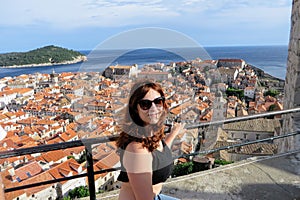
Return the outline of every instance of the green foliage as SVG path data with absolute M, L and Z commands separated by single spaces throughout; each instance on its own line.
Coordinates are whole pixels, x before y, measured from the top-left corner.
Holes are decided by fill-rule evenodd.
M 66 49 L 66 48 L 57 47 L 52 45 L 40 48 L 31 51 L 25 52 L 16 52 L 10 53 L 0 54 L 0 66 L 26 65 L 36 64 L 53 63 L 53 64 L 58 63 L 62 63 L 66 61 L 71 61 L 75 58 L 79 56 L 83 56 L 84 55 L 79 52 L 75 51 Z
M 242 90 L 237 89 L 233 88 L 228 88 L 226 91 L 227 96 L 236 96 L 240 99 L 243 99 L 244 97 L 244 91 Z
M 274 89 L 271 89 L 267 91 L 264 93 L 264 96 L 269 96 L 267 95 L 274 97 L 275 97 L 280 93 L 278 91 Z
M 84 152 L 77 161 L 77 162 L 81 164 L 82 163 L 86 161 L 86 153 L 84 150 Z
M 272 104 L 274 105 L 271 105 L 268 109 L 268 111 L 275 111 L 276 105 Z
M 187 163 L 183 163 L 175 165 L 172 172 L 172 177 L 176 177 L 185 175 L 193 173 L 200 171 L 206 170 L 206 168 L 202 166 L 195 164 L 192 162 L 185 162 Z M 216 159 L 214 162 L 214 164 L 223 165 L 225 165 L 233 163 L 233 161 L 219 160 Z
M 192 173 L 193 173 L 193 164 L 194 166 L 193 162 L 185 162 L 187 163 L 178 164 L 174 166 L 172 173 L 172 177 L 174 177 L 186 175 Z
M 75 159 L 75 157 L 70 155 L 71 156 L 67 156 L 67 159 L 71 159 L 71 158 Z
M 216 159 L 214 162 L 214 164 L 225 165 L 233 163 L 233 161 L 220 160 Z
M 84 186 L 79 186 L 81 187 L 77 187 L 69 192 L 68 197 L 70 197 L 72 199 L 85 197 L 89 196 L 89 191 L 88 187 Z
M 71 199 L 68 195 L 67 197 L 63 197 L 63 200 L 71 200 Z
M 105 192 L 105 190 L 99 190 L 98 193 L 100 194 Z

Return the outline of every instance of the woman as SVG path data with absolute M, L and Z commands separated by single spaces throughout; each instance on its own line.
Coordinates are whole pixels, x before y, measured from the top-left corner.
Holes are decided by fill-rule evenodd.
M 122 125 L 123 131 L 117 141 L 117 144 L 120 150 L 121 172 L 118 179 L 122 184 L 119 196 L 119 200 L 132 200 L 175 199 L 175 198 L 160 194 L 162 188 L 162 184 L 170 175 L 172 170 L 173 162 L 170 148 L 174 139 L 183 128 L 184 124 L 175 123 L 169 134 L 165 137 L 164 128 L 164 124 L 168 108 L 165 100 L 165 96 L 161 86 L 159 84 L 149 81 L 137 83 L 131 89 L 129 102 L 126 111 L 123 124 Z

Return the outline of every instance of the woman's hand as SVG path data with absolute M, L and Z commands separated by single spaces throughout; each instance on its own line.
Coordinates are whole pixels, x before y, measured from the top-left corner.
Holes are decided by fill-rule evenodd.
M 179 122 L 175 122 L 171 128 L 171 129 L 170 133 L 173 134 L 177 135 L 176 136 L 180 133 L 183 133 L 186 129 L 184 128 L 186 124 L 187 123 L 182 122 L 178 123 Z
M 178 123 L 179 122 L 176 122 L 172 125 L 170 133 L 166 136 L 166 140 L 165 141 L 167 145 L 168 145 L 170 149 L 171 147 L 173 142 L 177 135 L 185 132 L 186 131 L 185 127 L 186 123 L 182 122 Z

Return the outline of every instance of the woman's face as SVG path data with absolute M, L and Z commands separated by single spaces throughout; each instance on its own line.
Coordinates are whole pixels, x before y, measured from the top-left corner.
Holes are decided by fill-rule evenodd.
M 153 89 L 150 89 L 146 94 L 141 100 L 137 107 L 139 116 L 146 124 L 156 124 L 159 120 L 162 114 L 163 110 L 163 101 L 161 98 L 161 97 L 160 93 Z M 152 102 L 146 101 L 144 100 L 149 100 Z M 148 110 L 148 108 L 150 105 L 151 103 L 151 106 Z M 147 105 L 148 103 L 148 107 Z

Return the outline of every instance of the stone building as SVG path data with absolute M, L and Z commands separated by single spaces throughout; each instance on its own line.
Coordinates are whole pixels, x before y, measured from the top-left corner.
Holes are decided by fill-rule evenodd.
M 284 105 L 284 109 L 288 109 L 295 108 L 300 106 L 300 0 L 294 0 L 293 5 L 291 17 L 291 25 L 289 46 L 288 51 L 287 72 L 286 74 L 284 94 L 285 96 Z M 286 115 L 284 120 L 281 134 L 285 134 L 290 133 L 296 131 L 300 131 L 300 112 L 292 114 Z M 300 134 L 277 141 L 280 145 L 279 150 L 282 152 L 286 152 L 286 151 L 299 149 L 300 145 Z

